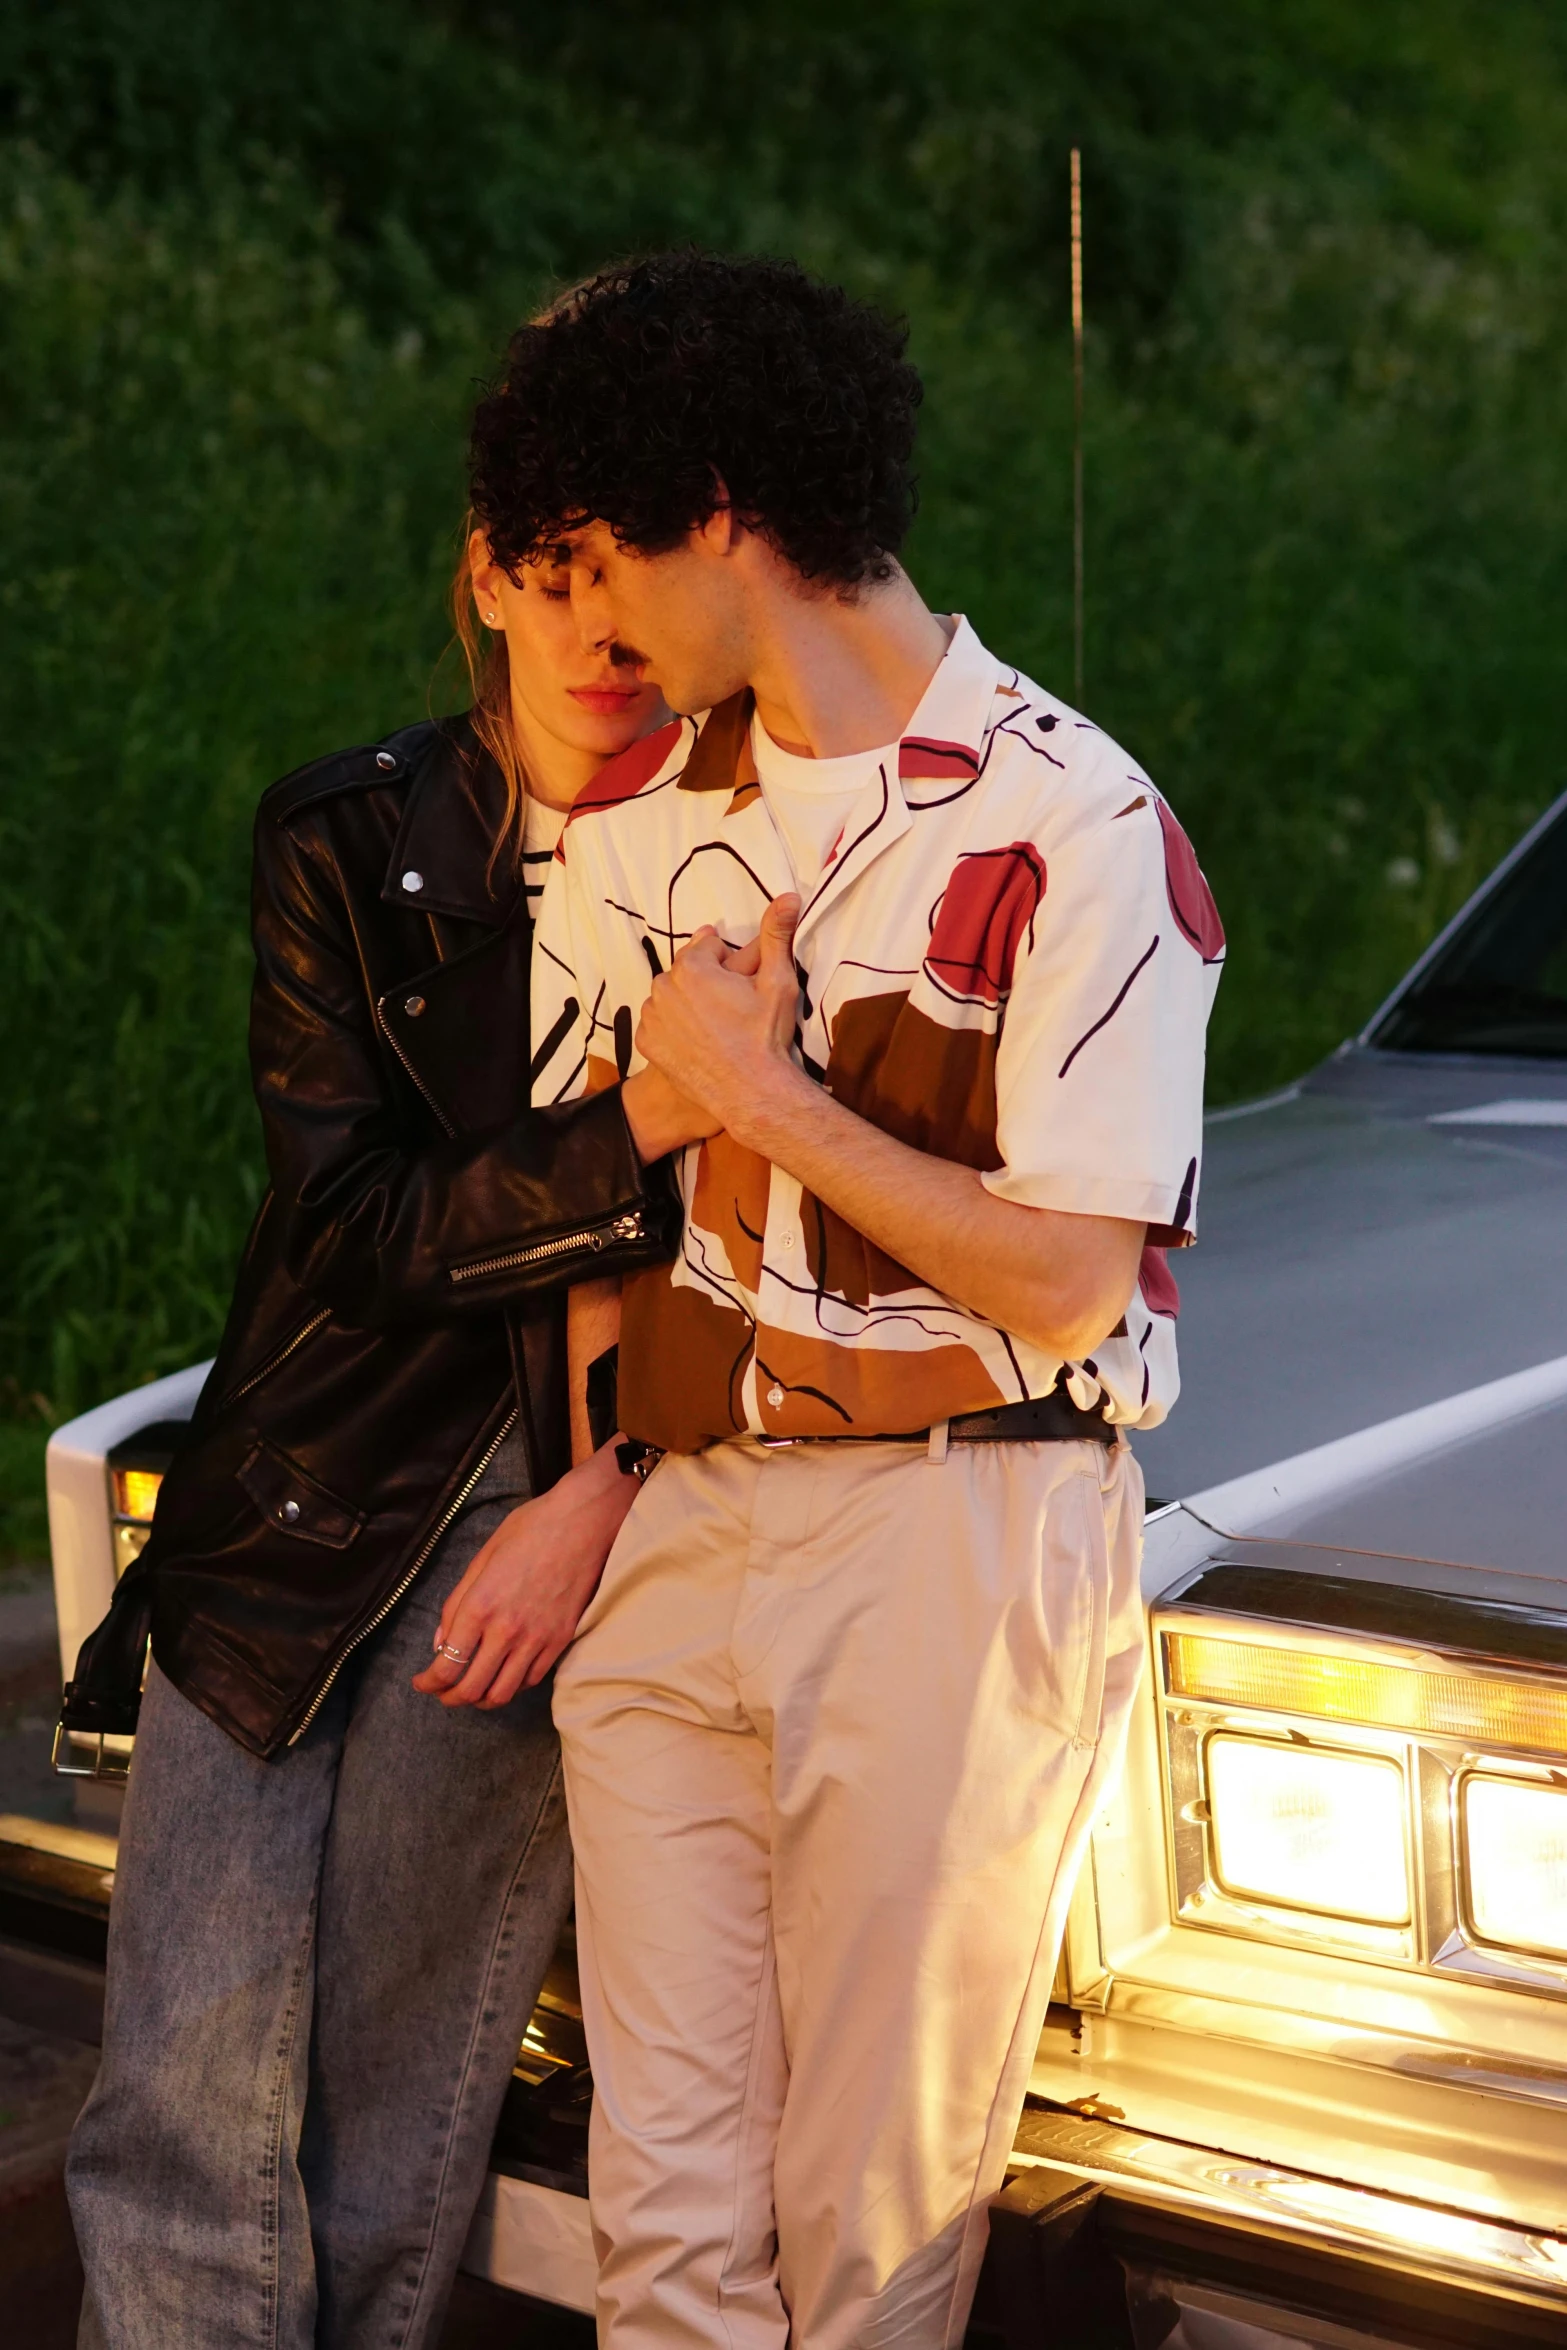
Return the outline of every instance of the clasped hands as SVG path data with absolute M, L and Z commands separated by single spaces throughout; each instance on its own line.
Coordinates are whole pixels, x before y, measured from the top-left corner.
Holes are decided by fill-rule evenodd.
M 703 926 L 675 956 L 669 971 L 655 978 L 636 1031 L 636 1046 L 646 1065 L 624 1080 L 621 1099 L 634 1141 L 644 1162 L 727 1130 L 743 1143 L 751 1140 L 750 1123 L 773 1089 L 799 1082 L 802 1074 L 791 1061 L 800 991 L 791 948 L 801 903 L 792 892 L 774 899 L 764 913 L 757 937 L 741 948 L 730 948 L 711 926 Z
M 674 958 L 669 971 L 655 979 L 637 1025 L 636 1045 L 643 1058 L 714 1123 L 743 1141 L 760 1093 L 771 1083 L 789 1081 L 799 1005 L 799 982 L 792 951 L 801 902 L 793 893 L 776 897 L 764 911 L 756 939 L 732 949 L 710 925 L 699 929 Z
M 800 995 L 791 947 L 801 903 L 792 893 L 771 901 L 755 940 L 731 949 L 711 926 L 700 929 L 654 982 L 637 1027 L 636 1046 L 650 1068 L 627 1082 L 627 1113 L 644 1158 L 726 1129 L 741 1139 L 771 1080 L 798 1080 L 791 1058 Z M 571 1640 L 637 1489 L 606 1446 L 568 1473 L 548 1492 L 512 1511 L 470 1564 L 443 1607 L 432 1660 L 412 1685 L 450 1708 L 498 1709 L 546 1676 Z

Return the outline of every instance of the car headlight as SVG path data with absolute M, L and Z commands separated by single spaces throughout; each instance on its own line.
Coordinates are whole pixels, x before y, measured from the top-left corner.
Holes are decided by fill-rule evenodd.
M 129 1522 L 151 1524 L 164 1474 L 159 1470 L 126 1467 L 113 1469 L 112 1474 L 115 1515 Z
M 109 1503 L 116 1577 L 125 1572 L 147 1542 L 164 1478 L 177 1447 L 187 1433 L 186 1422 L 153 1422 L 116 1444 L 107 1455 Z
M 1555 1785 L 1471 1773 L 1462 1783 L 1460 1798 L 1469 1910 L 1474 1932 L 1485 1942 L 1567 1958 L 1567 1791 Z
M 1567 1753 L 1567 1688 L 1531 1680 L 1509 1679 L 1477 1669 L 1455 1671 L 1385 1661 L 1352 1653 L 1321 1653 L 1205 1634 L 1173 1633 L 1167 1636 L 1166 1670 L 1170 1691 L 1220 1704 L 1273 1711 L 1556 1754 Z
M 1245 1938 L 1370 1957 L 1395 1965 L 1567 1995 L 1567 1612 L 1493 1598 L 1224 1560 L 1211 1562 L 1161 1600 L 1154 1616 L 1174 1920 Z
M 1406 1785 L 1403 1770 L 1391 1759 L 1218 1733 L 1206 1741 L 1206 1770 L 1215 1880 L 1230 1895 L 1382 1925 L 1401 1925 L 1410 1918 Z

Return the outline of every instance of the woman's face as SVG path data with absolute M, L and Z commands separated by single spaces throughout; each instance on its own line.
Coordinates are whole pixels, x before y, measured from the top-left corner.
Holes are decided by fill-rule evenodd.
M 644 682 L 641 666 L 615 659 L 607 642 L 585 644 L 572 608 L 569 560 L 564 549 L 525 566 L 517 583 L 491 561 L 483 533 L 475 533 L 468 551 L 479 622 L 505 632 L 507 643 L 513 711 L 524 754 L 541 771 L 560 764 L 552 749 L 605 761 L 670 717 L 659 689 Z

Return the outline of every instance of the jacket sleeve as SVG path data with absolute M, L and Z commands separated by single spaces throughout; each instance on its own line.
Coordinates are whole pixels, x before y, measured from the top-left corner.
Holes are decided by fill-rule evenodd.
M 285 1257 L 294 1279 L 347 1323 L 365 1327 L 449 1317 L 535 1297 L 590 1275 L 630 1271 L 668 1256 L 678 1233 L 678 1204 L 667 1164 L 641 1167 L 616 1091 L 560 1109 L 523 1109 L 500 1131 L 463 1135 L 411 1152 L 389 1081 L 387 1056 L 340 880 L 327 854 L 263 812 L 256 829 L 253 900 L 256 969 L 251 1016 L 251 1064 L 272 1187 L 285 1223 Z

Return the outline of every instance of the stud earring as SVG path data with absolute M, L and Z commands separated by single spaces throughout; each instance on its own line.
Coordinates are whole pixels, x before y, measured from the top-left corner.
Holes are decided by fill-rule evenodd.
M 493 610 L 486 615 L 487 622 L 492 625 L 496 624 L 497 620 L 497 615 Z

